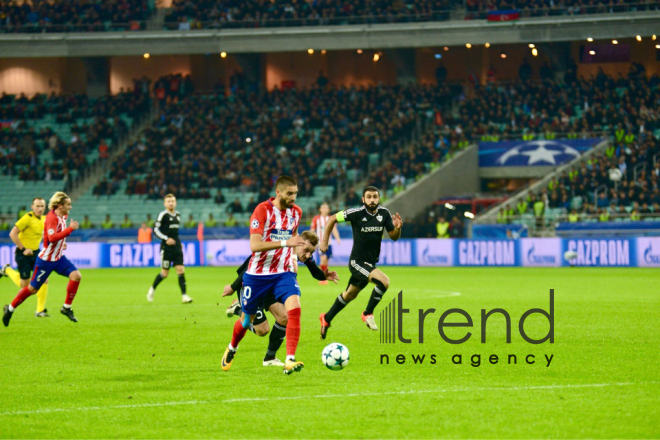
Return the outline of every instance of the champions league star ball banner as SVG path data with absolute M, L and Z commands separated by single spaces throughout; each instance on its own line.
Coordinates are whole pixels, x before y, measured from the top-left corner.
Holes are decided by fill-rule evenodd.
M 384 266 L 459 267 L 552 267 L 572 266 L 593 267 L 647 267 L 660 268 L 660 237 L 640 237 L 636 238 L 586 238 L 582 239 L 542 238 L 523 238 L 515 240 L 473 240 L 403 239 L 396 242 L 384 240 L 382 244 L 379 265 Z M 141 244 L 134 243 L 69 243 L 65 254 L 79 269 L 100 268 L 161 267 L 160 243 Z M 185 266 L 216 266 L 239 267 L 251 253 L 248 240 L 211 240 L 203 242 L 183 242 L 184 262 Z M 331 263 L 335 267 L 348 265 L 353 239 L 344 239 L 339 246 L 334 242 Z M 14 254 L 15 246 L 4 244 L 0 246 L 0 265 L 10 264 L 15 268 Z M 567 262 L 563 256 L 568 252 L 575 257 Z
M 566 163 L 578 157 L 602 141 L 601 139 L 591 139 L 587 140 L 545 140 L 525 141 L 479 142 L 479 167 L 535 166 L 554 166 Z

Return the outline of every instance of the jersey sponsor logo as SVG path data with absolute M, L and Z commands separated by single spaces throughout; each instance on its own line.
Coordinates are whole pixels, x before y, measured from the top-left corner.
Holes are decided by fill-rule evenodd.
M 253 219 L 251 223 L 251 228 L 255 229 L 259 227 L 259 221 L 257 219 Z
M 270 237 L 271 241 L 278 241 L 287 240 L 292 237 L 292 232 L 291 230 L 279 229 L 273 229 L 270 234 Z
M 373 227 L 363 227 L 361 228 L 361 232 L 382 232 L 383 230 L 383 226 L 379 226 L 375 227 L 375 226 Z
M 180 225 L 178 224 L 171 224 L 170 223 L 169 228 L 174 229 L 178 229 Z

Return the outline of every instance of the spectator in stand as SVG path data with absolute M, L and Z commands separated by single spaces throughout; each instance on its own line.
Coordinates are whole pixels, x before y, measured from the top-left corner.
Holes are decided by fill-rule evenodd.
M 152 228 L 148 226 L 145 222 L 143 222 L 138 230 L 138 243 L 151 243 L 152 241 Z
M 356 193 L 354 188 L 351 188 L 347 194 L 345 198 L 345 203 L 346 207 L 356 207 L 362 205 L 362 201 L 360 197 Z
M 80 228 L 83 229 L 91 229 L 95 228 L 95 226 L 90 220 L 88 216 L 89 215 L 84 215 L 84 219 L 83 220 L 80 224 Z
M 121 228 L 125 229 L 132 228 L 133 226 L 133 224 L 131 220 L 130 219 L 128 214 L 125 214 L 122 222 L 120 225 Z
M 106 229 L 105 230 L 114 228 L 114 223 L 113 223 L 109 214 L 106 214 L 105 219 L 102 223 L 101 225 L 102 229 Z
M 205 223 L 205 226 L 210 228 L 218 226 L 217 225 L 217 220 L 214 218 L 212 213 L 209 213 L 209 215 L 208 219 Z
M 194 228 L 198 226 L 197 222 L 195 221 L 192 214 L 191 215 L 190 213 L 189 218 L 184 225 L 184 227 L 189 229 Z
M 243 207 L 240 202 L 240 201 L 237 197 L 234 202 L 227 207 L 227 212 L 232 214 L 236 214 L 243 213 L 244 211 Z
M 229 213 L 229 214 L 224 224 L 225 227 L 235 227 L 237 224 L 237 222 L 232 213 Z

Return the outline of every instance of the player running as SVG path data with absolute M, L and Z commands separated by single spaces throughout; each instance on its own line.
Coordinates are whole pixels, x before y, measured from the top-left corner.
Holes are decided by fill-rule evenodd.
M 66 299 L 60 312 L 74 322 L 78 322 L 71 307 L 74 298 L 78 290 L 81 279 L 81 274 L 73 264 L 62 254 L 66 247 L 66 238 L 79 227 L 78 221 L 72 221 L 69 227 L 66 226 L 67 217 L 72 207 L 70 198 L 63 192 L 56 192 L 49 201 L 50 212 L 46 216 L 43 239 L 44 248 L 39 254 L 35 264 L 32 278 L 30 284 L 20 290 L 10 305 L 4 306 L 3 324 L 7 327 L 15 309 L 29 297 L 37 292 L 46 282 L 52 271 L 69 278 Z
M 299 372 L 304 366 L 303 362 L 296 361 L 295 355 L 300 335 L 300 290 L 292 265 L 293 248 L 304 245 L 304 240 L 297 232 L 303 210 L 294 203 L 298 192 L 297 182 L 289 176 L 280 176 L 275 183 L 276 196 L 258 205 L 251 216 L 250 223 L 250 248 L 253 253 L 243 279 L 243 291 L 241 299 L 242 310 L 241 319 L 234 324 L 232 339 L 222 358 L 221 367 L 226 371 L 230 369 L 239 344 L 259 310 L 264 308 L 265 297 L 271 292 L 277 301 L 284 304 L 287 315 L 286 338 L 287 354 L 283 373 Z
M 185 268 L 184 266 L 182 244 L 179 238 L 179 229 L 181 221 L 180 213 L 176 209 L 177 202 L 176 197 L 172 194 L 167 194 L 164 198 L 164 205 L 166 209 L 159 214 L 153 231 L 157 237 L 161 238 L 161 270 L 155 279 L 147 294 L 147 301 L 153 302 L 156 289 L 159 284 L 168 276 L 170 269 L 173 265 L 178 276 L 178 281 L 182 296 L 182 303 L 186 304 L 194 301 L 186 292 Z
M 270 332 L 268 348 L 263 361 L 263 366 L 284 366 L 284 363 L 277 359 L 276 355 L 286 335 L 287 317 L 284 305 L 278 302 L 270 291 L 266 296 L 264 302 L 264 310 L 258 310 L 250 328 L 257 336 L 264 336 Z M 305 231 L 300 235 L 304 240 L 303 244 L 296 248 L 292 263 L 297 274 L 297 266 L 296 259 L 306 265 L 313 277 L 319 280 L 325 280 L 332 281 L 336 284 L 339 279 L 336 272 L 324 271 L 319 268 L 311 257 L 316 250 L 318 243 L 318 238 L 313 231 Z M 251 256 L 237 269 L 238 276 L 232 284 L 224 287 L 222 296 L 229 296 L 236 292 L 240 298 L 244 274 L 251 260 Z M 234 300 L 226 312 L 229 318 L 241 315 L 240 300 Z M 271 331 L 265 313 L 266 309 L 272 314 L 276 321 Z
M 39 246 L 43 236 L 45 219 L 44 215 L 45 207 L 45 199 L 37 197 L 32 200 L 31 207 L 32 211 L 28 212 L 16 222 L 9 235 L 11 239 L 16 246 L 15 255 L 15 259 L 17 266 L 17 270 L 12 269 L 9 264 L 0 270 L 0 278 L 5 275 L 9 278 L 21 289 L 25 287 L 29 284 L 32 272 L 38 255 L 40 251 Z M 37 305 L 35 317 L 49 317 L 45 306 L 48 293 L 48 282 L 46 281 L 37 293 Z
M 325 228 L 329 219 L 329 213 L 330 209 L 328 203 L 322 203 L 319 209 L 319 215 L 315 216 L 312 221 L 311 228 L 316 233 L 319 238 L 323 238 Z M 328 261 L 332 256 L 332 245 L 329 244 L 327 251 L 320 254 L 320 267 L 322 271 L 326 271 L 328 268 Z M 336 226 L 331 230 L 339 246 L 340 243 L 340 236 Z M 323 280 L 318 283 L 326 286 L 328 284 L 328 280 Z
M 339 295 L 328 312 L 320 315 L 321 327 L 321 338 L 325 340 L 331 320 L 371 282 L 377 285 L 373 290 L 365 311 L 362 314 L 362 319 L 370 330 L 378 330 L 373 315 L 374 310 L 389 287 L 389 278 L 380 270 L 376 268 L 380 253 L 383 231 L 384 227 L 392 240 L 397 240 L 401 237 L 402 219 L 398 213 L 393 217 L 388 209 L 379 205 L 380 197 L 379 190 L 375 187 L 369 186 L 364 189 L 362 199 L 364 206 L 357 208 L 344 210 L 330 217 L 321 243 L 319 247 L 320 252 L 325 252 L 328 248 L 330 232 L 337 222 L 351 221 L 354 241 L 350 257 L 349 269 L 351 274 L 346 290 Z

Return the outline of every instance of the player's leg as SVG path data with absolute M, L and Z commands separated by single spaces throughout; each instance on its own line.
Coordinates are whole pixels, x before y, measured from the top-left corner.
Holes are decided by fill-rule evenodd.
M 46 302 L 48 294 L 49 284 L 48 280 L 47 280 L 38 291 L 37 294 L 37 308 L 35 313 L 35 317 L 50 317 L 47 312 L 46 306 Z M 26 280 L 26 284 L 29 283 L 29 280 Z
M 34 272 L 30 284 L 20 289 L 18 293 L 12 302 L 4 307 L 3 312 L 3 324 L 7 327 L 15 309 L 21 304 L 30 296 L 37 293 L 37 292 L 46 281 L 51 272 L 54 270 L 55 265 L 51 262 L 47 262 L 37 259 L 37 262 L 34 268 Z
M 165 259 L 166 256 L 164 250 L 161 250 L 161 270 L 156 277 L 152 285 L 149 289 L 147 294 L 147 298 L 149 302 L 153 302 L 156 289 L 161 282 L 168 276 L 171 265 L 171 261 L 169 259 Z
M 240 318 L 234 325 L 231 341 L 224 353 L 221 363 L 222 369 L 226 371 L 230 369 L 232 363 L 239 345 L 253 321 L 258 310 L 263 309 L 263 297 L 271 290 L 273 277 L 268 275 L 264 276 L 255 276 L 248 274 L 243 275 L 243 286 L 241 301 L 243 311 Z
M 326 254 L 325 253 L 320 255 L 320 267 L 323 272 L 325 272 L 328 268 L 328 258 Z M 325 280 L 321 280 L 320 282 L 319 280 L 319 284 L 323 285 L 327 285 L 329 281 Z
M 298 284 L 296 274 L 291 272 L 286 272 L 277 275 L 275 284 L 273 288 L 273 295 L 277 301 L 284 304 L 287 316 L 286 335 L 286 348 L 287 354 L 284 369 L 284 374 L 289 374 L 300 371 L 305 365 L 301 362 L 296 360 L 295 356 L 300 337 L 301 328 L 300 323 L 301 318 L 300 295 L 300 288 Z
M 356 298 L 359 293 L 368 282 L 366 279 L 362 280 L 357 280 L 352 276 L 347 286 L 346 290 L 339 295 L 331 307 L 328 312 L 320 314 L 321 328 L 321 339 L 326 339 L 328 329 L 330 326 L 332 321 L 336 315 L 344 309 L 349 302 Z
M 285 306 L 278 302 L 274 302 L 268 309 L 275 319 L 275 322 L 270 332 L 268 347 L 263 362 L 263 366 L 284 366 L 284 363 L 277 359 L 276 355 L 283 342 L 286 335 L 287 324 L 288 320 L 287 313 Z
M 253 321 L 249 328 L 255 335 L 262 337 L 267 335 L 270 331 L 270 326 L 267 318 L 265 314 L 265 310 L 258 310 Z
M 380 269 L 374 269 L 369 276 L 369 281 L 375 285 L 365 310 L 362 314 L 362 319 L 369 329 L 376 331 L 378 329 L 373 316 L 374 310 L 381 300 L 389 287 L 389 279 Z
M 240 300 L 242 292 L 242 286 L 241 289 L 237 290 L 235 293 L 237 294 L 237 298 L 233 300 L 231 304 L 226 310 L 226 315 L 228 318 L 232 318 L 234 316 L 240 316 L 242 312 L 241 306 L 240 304 Z
M 78 321 L 74 314 L 72 307 L 72 303 L 76 295 L 80 285 L 82 277 L 81 273 L 77 269 L 65 256 L 62 256 L 55 266 L 55 272 L 70 279 L 69 280 L 66 290 L 66 298 L 60 312 L 68 318 L 74 323 Z
M 182 296 L 182 303 L 186 304 L 188 303 L 192 303 L 193 299 L 187 295 L 187 286 L 185 276 L 185 268 L 183 264 L 183 257 L 181 254 L 181 264 L 176 264 L 175 269 L 178 277 L 178 281 Z
M 17 287 L 22 288 L 26 286 L 30 280 L 30 276 L 24 283 L 18 271 L 15 270 L 8 265 L 3 268 L 3 275 L 8 277 Z

